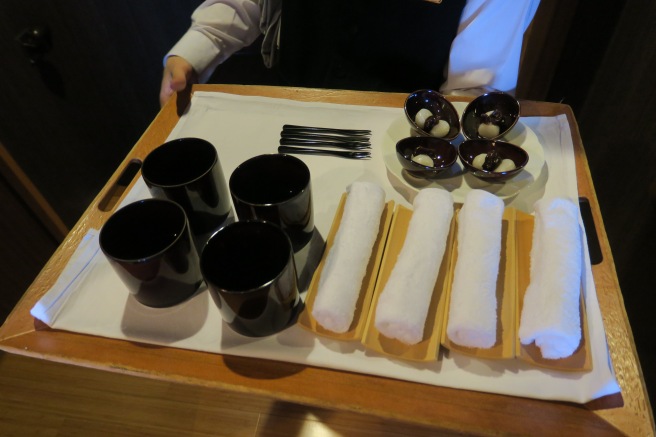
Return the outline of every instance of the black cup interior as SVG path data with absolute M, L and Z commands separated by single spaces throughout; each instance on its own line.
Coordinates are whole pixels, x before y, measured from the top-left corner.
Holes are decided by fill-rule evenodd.
M 110 217 L 101 230 L 99 237 L 99 243 L 104 253 L 114 259 L 126 261 L 145 259 L 161 253 L 175 242 L 185 230 L 186 216 L 182 208 L 173 202 L 159 199 L 148 199 L 132 203 L 120 209 Z
M 246 161 L 237 167 L 231 175 L 229 184 L 232 195 L 241 201 L 253 205 L 269 205 L 282 203 L 295 197 L 302 193 L 310 185 L 310 171 L 303 161 L 290 155 L 280 154 L 258 155 Z
M 241 221 L 230 224 L 218 231 L 210 238 L 203 251 L 201 258 L 201 270 L 206 280 L 224 291 L 238 293 L 253 290 L 266 285 L 279 276 L 285 268 L 291 257 L 291 244 L 285 233 L 275 225 L 261 221 Z
M 142 168 L 142 175 L 147 184 L 163 187 L 171 187 L 188 184 L 203 176 L 211 170 L 218 158 L 216 150 L 212 144 L 202 139 L 196 138 L 181 138 L 166 143 L 153 150 L 144 160 Z

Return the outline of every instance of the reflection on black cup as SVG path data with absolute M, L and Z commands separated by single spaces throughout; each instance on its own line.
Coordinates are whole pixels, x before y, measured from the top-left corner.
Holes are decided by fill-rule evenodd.
M 229 184 L 233 202 L 239 220 L 257 219 L 271 222 L 279 226 L 287 233 L 291 240 L 295 251 L 301 250 L 310 240 L 314 229 L 310 173 L 306 164 L 294 156 L 282 154 L 268 154 L 254 157 L 244 162 L 235 169 L 230 178 Z
M 202 275 L 200 270 L 199 257 L 194 246 L 184 210 L 174 202 L 160 199 L 148 199 L 132 203 L 120 209 L 109 218 L 102 228 L 99 237 L 100 247 L 114 269 L 138 302 L 151 307 L 169 307 L 180 303 L 193 295 L 199 288 L 202 283 Z
M 288 236 L 278 227 L 272 223 L 261 221 L 240 221 L 228 225 L 218 231 L 210 238 L 203 251 L 201 258 L 201 269 L 211 294 L 220 310 L 223 319 L 235 332 L 252 337 L 268 336 L 279 332 L 289 325 L 296 315 L 300 301 L 292 247 Z
M 230 212 L 230 199 L 225 179 L 215 147 L 207 141 L 197 138 L 182 138 L 167 142 L 154 150 L 143 160 L 142 176 L 153 197 L 172 200 L 182 206 L 187 215 L 197 248 L 200 250 L 212 233 L 225 224 Z

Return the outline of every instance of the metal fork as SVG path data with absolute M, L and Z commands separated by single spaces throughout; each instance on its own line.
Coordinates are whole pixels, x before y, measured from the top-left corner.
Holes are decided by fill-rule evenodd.
M 344 129 L 330 128 L 310 126 L 303 126 L 287 124 L 283 126 L 283 131 L 291 132 L 322 133 L 331 133 L 341 135 L 348 135 L 367 136 L 371 135 L 371 130 L 349 129 Z
M 329 147 L 350 150 L 370 150 L 371 148 L 370 144 L 357 142 L 345 142 L 322 140 L 296 139 L 280 138 L 279 144 L 283 146 L 302 146 L 325 147 Z
M 319 149 L 303 147 L 294 147 L 282 145 L 278 147 L 278 153 L 298 154 L 321 155 L 335 156 L 352 159 L 371 159 L 371 153 L 366 151 L 349 151 L 341 150 Z
M 323 134 L 309 133 L 289 132 L 283 130 L 281 133 L 281 139 L 298 140 L 303 140 L 324 141 L 344 143 L 357 143 L 365 145 L 369 145 L 370 141 L 368 137 L 356 135 L 339 135 Z

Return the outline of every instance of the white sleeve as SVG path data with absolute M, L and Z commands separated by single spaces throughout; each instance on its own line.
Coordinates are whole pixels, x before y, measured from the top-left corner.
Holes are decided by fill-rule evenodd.
M 164 58 L 164 64 L 169 56 L 181 56 L 190 63 L 198 74 L 200 83 L 206 82 L 216 67 L 237 51 L 253 43 L 260 34 L 259 22 L 260 18 L 260 8 L 256 0 L 205 0 L 192 14 L 192 24 L 190 28 L 174 46 Z
M 534 16 L 540 0 L 468 0 L 461 17 L 457 35 L 452 44 L 450 55 L 446 81 L 442 87 L 442 93 L 453 93 L 462 88 L 489 87 L 514 94 L 517 85 L 519 65 L 524 33 Z

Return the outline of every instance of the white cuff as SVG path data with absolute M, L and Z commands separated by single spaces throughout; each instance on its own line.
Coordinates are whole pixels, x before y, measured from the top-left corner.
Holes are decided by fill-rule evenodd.
M 220 50 L 216 47 L 212 41 L 200 32 L 190 28 L 174 46 L 164 58 L 164 66 L 169 56 L 180 56 L 190 63 L 198 75 L 198 79 L 201 84 L 207 81 L 214 70 L 224 59 L 220 55 Z

